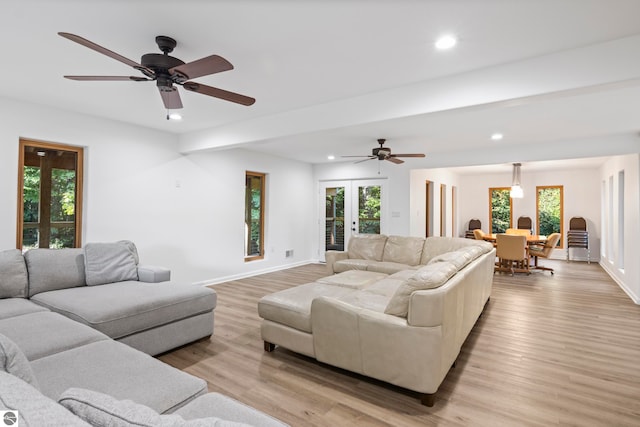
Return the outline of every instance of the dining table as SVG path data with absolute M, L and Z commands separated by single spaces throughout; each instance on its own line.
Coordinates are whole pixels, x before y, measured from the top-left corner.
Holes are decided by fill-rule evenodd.
M 526 235 L 527 243 L 528 244 L 530 245 L 535 244 L 545 243 L 547 239 L 547 236 L 541 235 Z M 483 236 L 483 240 L 495 243 L 497 239 L 497 233 L 492 233 L 494 234 L 487 234 Z

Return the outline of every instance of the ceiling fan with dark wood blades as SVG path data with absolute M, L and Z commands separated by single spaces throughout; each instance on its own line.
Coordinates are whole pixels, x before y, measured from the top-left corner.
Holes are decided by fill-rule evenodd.
M 166 109 L 179 109 L 183 107 L 180 95 L 175 85 L 180 85 L 187 90 L 247 106 L 254 104 L 256 99 L 247 96 L 191 81 L 192 79 L 234 69 L 233 65 L 219 55 L 212 55 L 187 63 L 177 58 L 168 55 L 176 47 L 177 43 L 174 39 L 166 36 L 157 36 L 155 40 L 159 48 L 163 53 L 149 53 L 143 55 L 138 63 L 88 40 L 80 36 L 64 32 L 57 33 L 63 37 L 117 60 L 141 72 L 144 76 L 101 76 L 97 75 L 89 76 L 65 75 L 67 79 L 82 81 L 155 81 L 163 102 Z
M 386 160 L 396 164 L 404 163 L 405 162 L 398 157 L 406 157 L 421 158 L 425 157 L 425 154 L 418 153 L 408 154 L 391 154 L 391 147 L 384 147 L 385 139 L 377 139 L 380 146 L 372 149 L 372 154 L 367 156 L 341 156 L 344 157 L 367 157 L 354 163 L 359 163 L 370 160 L 377 159 L 381 161 Z

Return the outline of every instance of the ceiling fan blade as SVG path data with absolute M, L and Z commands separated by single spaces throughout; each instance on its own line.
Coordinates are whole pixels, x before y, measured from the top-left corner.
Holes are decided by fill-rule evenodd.
M 103 54 L 123 63 L 132 67 L 140 70 L 144 72 L 148 75 L 147 72 L 152 74 L 153 76 L 154 72 L 138 63 L 110 50 L 88 40 L 80 36 L 74 34 L 63 32 L 58 32 L 59 35 L 70 40 Z
M 343 155 L 339 157 L 344 157 L 342 158 L 350 157 L 363 157 L 372 158 L 376 156 L 366 155 Z
M 404 163 L 404 161 L 391 156 L 388 157 L 384 159 L 387 160 L 391 162 L 396 164 L 400 164 Z
M 394 154 L 390 156 L 395 157 L 410 157 L 421 158 L 425 157 L 425 154 L 421 154 L 415 153 L 413 154 Z
M 225 59 L 217 55 L 212 55 L 207 57 L 174 67 L 168 70 L 171 75 L 176 73 L 183 77 L 183 81 L 221 72 L 231 70 L 235 67 Z
M 149 81 L 150 79 L 144 77 L 128 76 L 85 76 L 65 75 L 64 77 L 68 79 L 80 81 Z
M 364 162 L 370 160 L 376 159 L 378 157 L 374 156 L 369 156 L 369 157 L 362 160 L 360 160 L 353 163 L 356 164 Z M 345 157 L 357 157 L 355 156 L 342 156 Z
M 183 87 L 188 90 L 210 96 L 225 100 L 247 106 L 249 106 L 255 103 L 255 99 L 250 97 L 213 87 L 189 81 L 184 83 Z
M 165 91 L 159 88 L 159 91 L 166 109 L 171 110 L 183 108 L 180 96 L 178 90 L 174 87 L 172 91 Z

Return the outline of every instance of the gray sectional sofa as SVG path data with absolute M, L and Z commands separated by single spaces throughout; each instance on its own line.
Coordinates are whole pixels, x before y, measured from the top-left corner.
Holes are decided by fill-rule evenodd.
M 139 266 L 136 248 L 130 241 L 105 244 L 87 244 L 84 249 L 34 249 L 22 255 L 19 250 L 0 251 L 0 410 L 17 411 L 21 425 L 213 425 L 217 426 L 246 425 L 283 426 L 278 420 L 217 393 L 208 393 L 205 381 L 167 365 L 150 356 L 212 334 L 216 293 L 202 286 L 184 285 L 168 281 L 170 274 L 167 269 Z
M 261 332 L 266 351 L 273 351 L 277 345 L 314 358 L 322 362 L 371 377 L 421 393 L 424 405 L 433 406 L 435 394 L 458 355 L 464 342 L 491 296 L 495 251 L 490 243 L 470 239 L 439 237 L 426 238 L 377 235 L 362 235 L 350 238 L 347 252 L 328 251 L 326 255 L 328 272 L 335 274 L 263 297 L 258 304 L 258 313 L 262 317 Z

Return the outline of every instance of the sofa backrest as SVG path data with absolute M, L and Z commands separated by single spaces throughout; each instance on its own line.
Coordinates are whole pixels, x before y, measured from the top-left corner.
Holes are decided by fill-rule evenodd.
M 24 255 L 28 272 L 29 283 L 28 290 L 28 296 L 31 297 L 41 292 L 77 287 L 86 285 L 85 278 L 84 250 L 79 248 L 77 249 L 72 248 L 64 249 L 42 249 L 41 248 L 28 250 Z
M 378 261 L 382 261 L 383 254 L 387 237 L 386 235 L 376 234 L 360 234 L 350 237 L 348 245 L 348 255 L 350 259 L 360 259 Z
M 425 265 L 429 263 L 431 259 L 437 256 L 448 252 L 452 252 L 465 247 L 472 246 L 478 246 L 482 248 L 484 252 L 488 252 L 494 247 L 491 243 L 483 241 L 471 239 L 452 237 L 445 237 L 433 236 L 425 239 L 420 264 Z
M 22 253 L 17 249 L 0 251 L 0 298 L 24 298 L 27 296 L 28 284 L 28 278 L 27 271 Z
M 389 262 L 393 262 L 415 266 L 420 264 L 425 239 L 421 237 L 399 236 L 388 236 L 383 253 L 382 261 Z

